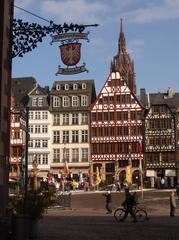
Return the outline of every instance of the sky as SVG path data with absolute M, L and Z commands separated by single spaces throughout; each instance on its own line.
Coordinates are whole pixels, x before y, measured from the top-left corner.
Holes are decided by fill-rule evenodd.
M 134 63 L 136 76 L 137 90 L 139 94 L 140 88 L 145 88 L 148 93 L 161 92 L 166 92 L 170 86 L 178 93 L 179 91 L 179 0 L 82 0 L 15 0 L 15 5 L 25 9 L 57 24 L 69 23 L 82 24 L 99 24 L 99 27 L 92 27 L 85 29 L 89 32 L 89 42 L 82 40 L 81 58 L 78 66 L 82 65 L 84 61 L 89 72 L 72 75 L 56 75 L 59 65 L 65 67 L 61 60 L 59 48 L 60 42 L 50 44 L 52 39 L 50 35 L 44 38 L 42 43 L 38 43 L 38 47 L 31 52 L 25 54 L 23 58 L 17 57 L 13 58 L 12 77 L 28 77 L 33 76 L 42 87 L 47 86 L 52 87 L 54 81 L 63 80 L 75 80 L 94 79 L 97 94 L 99 93 L 110 73 L 110 65 L 111 61 L 118 51 L 118 42 L 120 27 L 120 19 L 123 18 L 123 30 L 125 34 L 126 44 L 126 49 Z M 42 20 L 16 8 L 14 10 L 14 18 L 49 26 L 48 22 Z

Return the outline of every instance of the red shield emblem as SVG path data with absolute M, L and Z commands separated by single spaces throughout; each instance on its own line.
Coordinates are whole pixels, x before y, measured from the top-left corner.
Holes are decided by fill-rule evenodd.
M 66 44 L 59 46 L 61 54 L 61 58 L 64 64 L 68 66 L 71 66 L 75 65 L 79 62 L 81 55 L 80 53 L 81 49 L 81 43 L 70 43 Z

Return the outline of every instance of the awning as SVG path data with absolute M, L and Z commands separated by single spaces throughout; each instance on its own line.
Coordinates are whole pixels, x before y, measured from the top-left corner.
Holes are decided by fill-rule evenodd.
M 166 169 L 165 172 L 165 176 L 172 177 L 176 176 L 176 170 Z
M 153 170 L 147 170 L 146 172 L 146 176 L 149 177 L 155 177 L 156 175 L 155 171 Z

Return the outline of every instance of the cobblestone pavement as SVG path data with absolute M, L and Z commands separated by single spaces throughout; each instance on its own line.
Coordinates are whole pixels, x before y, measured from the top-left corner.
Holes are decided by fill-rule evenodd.
M 177 200 L 177 209 L 175 217 L 169 217 L 169 192 L 163 191 L 144 192 L 144 200 L 140 199 L 141 205 L 147 210 L 149 217 L 149 221 L 134 223 L 130 221 L 122 223 L 117 223 L 112 214 L 106 214 L 104 207 L 104 198 L 101 193 L 72 194 L 72 209 L 50 209 L 39 224 L 38 229 L 38 240 L 79 240 L 83 239 L 88 240 L 129 240 L 179 240 L 179 200 Z M 113 205 L 113 209 L 120 205 L 124 198 L 124 193 L 112 193 Z

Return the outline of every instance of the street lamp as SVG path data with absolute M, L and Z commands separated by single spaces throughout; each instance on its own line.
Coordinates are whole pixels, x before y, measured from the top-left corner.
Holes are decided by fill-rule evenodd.
M 143 198 L 143 175 L 142 160 L 141 156 L 142 154 L 142 141 L 139 141 L 139 168 L 140 174 L 141 186 L 141 190 L 142 200 Z

